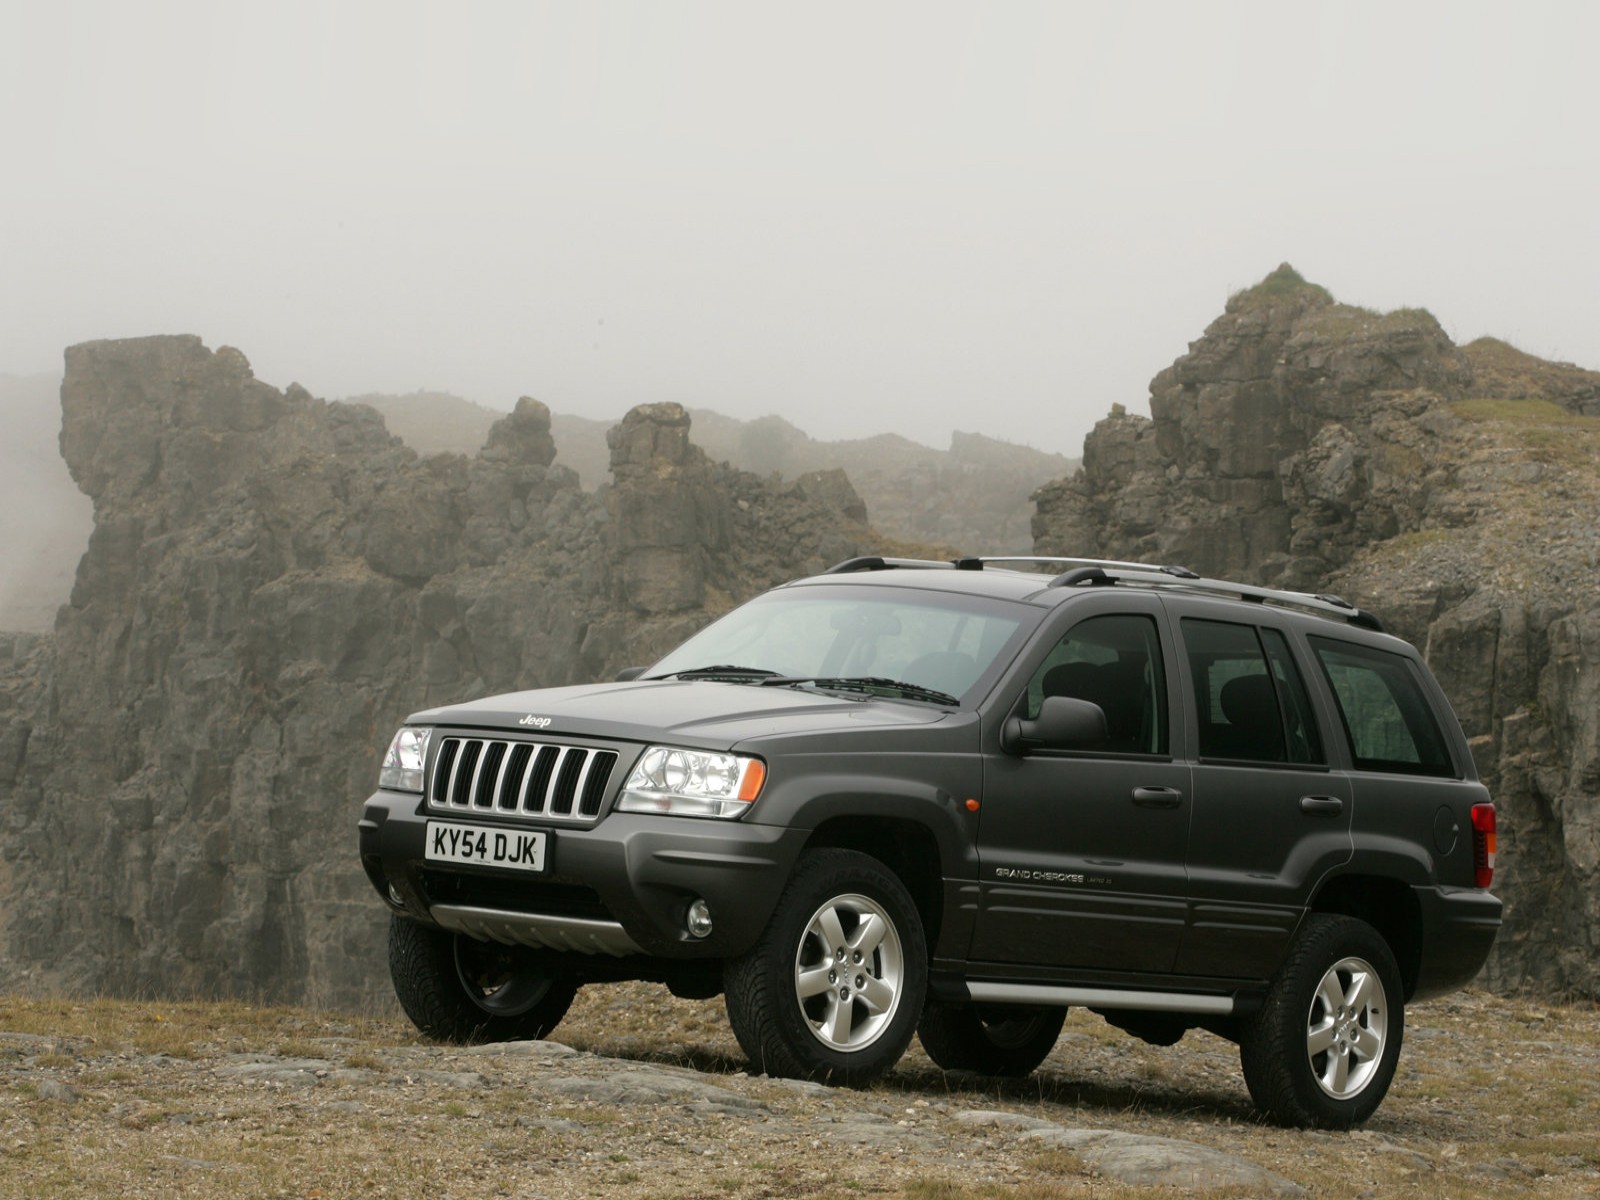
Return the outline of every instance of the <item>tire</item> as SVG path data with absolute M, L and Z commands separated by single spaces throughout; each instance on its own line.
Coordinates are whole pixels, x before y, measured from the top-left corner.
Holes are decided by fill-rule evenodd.
M 1392 1081 L 1404 1035 L 1403 991 L 1398 967 L 1387 943 L 1373 927 L 1353 917 L 1315 914 L 1309 916 L 1285 963 L 1269 989 L 1262 1010 L 1243 1025 L 1239 1049 L 1245 1080 L 1255 1105 L 1280 1124 L 1341 1130 L 1363 1122 L 1377 1109 Z
M 421 1032 L 431 1039 L 460 1043 L 539 1039 L 547 1035 L 562 1019 L 577 993 L 575 983 L 558 969 L 551 956 L 530 949 L 483 942 L 392 915 L 389 940 L 389 964 L 395 991 L 403 1010 Z
M 756 1071 L 772 1075 L 864 1087 L 896 1064 L 908 1045 L 923 1006 L 927 976 L 927 957 L 921 920 L 907 890 L 896 875 L 875 858 L 852 850 L 820 849 L 802 855 L 763 933 L 749 953 L 730 961 L 725 970 L 725 1002 L 732 1030 Z
M 926 1003 L 917 1034 L 925 1050 L 937 1065 L 947 1071 L 969 1071 L 984 1075 L 1019 1078 L 1031 1074 L 1048 1055 L 1057 1041 L 1067 1012 L 1066 1008 L 982 1005 L 953 1005 L 931 1000 Z

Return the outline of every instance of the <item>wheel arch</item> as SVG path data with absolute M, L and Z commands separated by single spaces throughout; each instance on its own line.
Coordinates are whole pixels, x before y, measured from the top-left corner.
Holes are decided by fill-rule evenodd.
M 1323 885 L 1309 907 L 1312 912 L 1354 917 L 1373 927 L 1388 944 L 1400 970 L 1405 998 L 1408 1002 L 1415 992 L 1419 978 L 1423 946 L 1423 924 L 1421 908 L 1411 887 L 1396 878 L 1351 874 L 1336 876 Z
M 806 849 L 823 848 L 849 849 L 867 854 L 881 862 L 898 876 L 910 894 L 923 924 L 925 941 L 930 948 L 937 943 L 943 915 L 942 871 L 939 842 L 934 833 L 924 825 L 911 819 L 876 815 L 833 816 L 815 828 L 806 844 Z

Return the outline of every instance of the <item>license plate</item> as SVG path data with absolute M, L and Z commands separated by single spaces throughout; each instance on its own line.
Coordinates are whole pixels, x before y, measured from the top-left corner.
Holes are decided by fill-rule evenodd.
M 538 873 L 545 870 L 547 836 L 544 832 L 517 830 L 429 820 L 426 829 L 425 860 L 499 867 Z

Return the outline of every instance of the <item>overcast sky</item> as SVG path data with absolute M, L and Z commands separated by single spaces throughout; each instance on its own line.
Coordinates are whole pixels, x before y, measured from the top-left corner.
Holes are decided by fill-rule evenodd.
M 529 393 L 559 411 L 614 418 L 635 403 L 672 399 L 748 418 L 777 412 L 820 438 L 897 431 L 941 447 L 955 428 L 1071 453 L 1114 401 L 1145 412 L 1149 378 L 1183 352 L 1235 292 L 1287 261 L 1342 300 L 1371 307 L 1427 306 L 1458 342 L 1494 333 L 1533 353 L 1600 369 L 1600 100 L 1595 84 L 1600 5 L 1585 3 L 1042 3 L 480 2 L 0 1 L 0 372 L 58 372 L 65 345 L 94 338 L 185 332 L 244 350 L 260 379 L 326 396 L 438 388 L 502 409 Z

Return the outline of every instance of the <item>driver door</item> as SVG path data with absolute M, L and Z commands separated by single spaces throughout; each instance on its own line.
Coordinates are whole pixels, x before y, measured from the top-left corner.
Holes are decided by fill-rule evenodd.
M 989 735 L 979 833 L 979 909 L 969 961 L 1147 972 L 1171 971 L 1184 932 L 1187 894 L 1185 864 L 1191 809 L 1191 768 L 1173 755 L 1171 714 L 1180 711 L 1171 664 L 1175 656 L 1159 600 L 1124 593 L 1072 605 L 1072 623 L 1044 641 L 1006 713 L 1032 718 L 1047 695 L 1070 695 L 1099 705 L 1106 715 L 1107 742 L 1094 750 L 1032 746 L 1023 755 L 1001 749 L 998 730 Z

